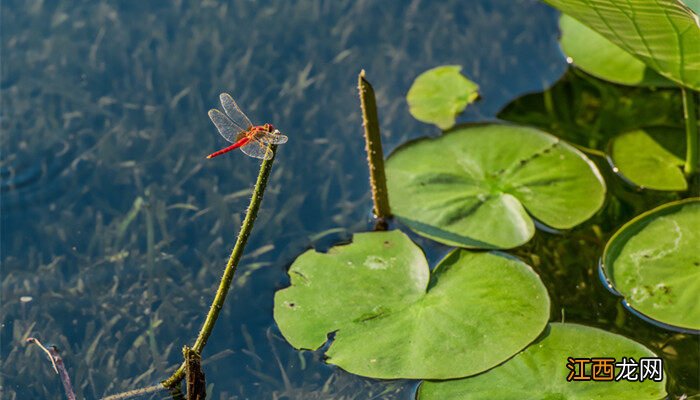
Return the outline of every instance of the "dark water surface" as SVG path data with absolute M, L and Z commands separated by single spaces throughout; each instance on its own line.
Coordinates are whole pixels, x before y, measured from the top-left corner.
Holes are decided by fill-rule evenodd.
M 210 399 L 322 399 L 413 398 L 417 382 L 365 380 L 323 363 L 321 352 L 298 352 L 283 341 L 271 316 L 274 291 L 289 284 L 285 272 L 294 257 L 311 246 L 328 246 L 368 227 L 370 204 L 356 84 L 358 71 L 364 68 L 376 91 L 386 153 L 406 140 L 439 132 L 411 118 L 404 97 L 416 74 L 441 64 L 462 64 L 464 73 L 481 85 L 482 100 L 461 117 L 463 121 L 492 119 L 498 110 L 521 93 L 543 90 L 562 75 L 567 66 L 557 46 L 557 13 L 535 0 L 397 1 L 24 1 L 2 1 L 0 22 L 2 51 L 1 165 L 2 191 L 2 304 L 0 397 L 10 399 L 62 398 L 62 389 L 43 352 L 21 343 L 29 335 L 59 346 L 79 398 L 93 398 L 154 384 L 167 376 L 181 360 L 181 346 L 192 343 L 203 320 L 241 222 L 259 163 L 237 152 L 208 161 L 203 157 L 225 144 L 205 114 L 218 103 L 219 92 L 230 92 L 254 122 L 272 122 L 291 139 L 280 149 L 259 217 L 229 298 L 204 354 Z M 651 327 L 632 316 L 598 281 L 594 262 L 603 242 L 584 229 L 566 240 L 545 234 L 517 253 L 540 270 L 553 298 L 553 319 L 591 324 L 633 337 L 667 357 L 679 393 L 697 388 L 696 359 L 683 361 L 678 353 L 697 351 L 697 340 Z M 433 246 L 426 251 L 440 254 L 444 249 Z

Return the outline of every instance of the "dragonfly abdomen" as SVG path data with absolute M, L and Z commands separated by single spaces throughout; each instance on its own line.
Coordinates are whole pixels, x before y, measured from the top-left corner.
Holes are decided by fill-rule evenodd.
M 243 137 L 231 145 L 223 149 L 217 151 L 211 154 L 206 157 L 208 159 L 221 155 L 236 149 L 239 148 L 247 143 L 250 139 L 247 137 Z

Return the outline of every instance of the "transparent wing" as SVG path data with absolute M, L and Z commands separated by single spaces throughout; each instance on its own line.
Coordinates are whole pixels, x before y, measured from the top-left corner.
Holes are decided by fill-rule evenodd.
M 249 128 L 253 125 L 246 115 L 243 113 L 234 100 L 229 94 L 225 93 L 220 93 L 220 100 L 223 108 L 225 112 L 232 121 L 243 130 L 247 130 Z
M 214 124 L 221 135 L 228 141 L 234 143 L 240 135 L 244 130 L 235 124 L 225 115 L 216 109 L 213 109 L 208 112 L 209 117 Z
M 261 159 L 267 160 L 272 158 L 273 154 L 271 148 L 267 145 L 252 138 L 248 143 L 244 145 L 240 148 L 243 153 L 251 157 Z
M 255 137 L 261 142 L 269 144 L 283 144 L 288 141 L 288 137 L 282 134 L 277 130 L 271 132 L 267 132 L 259 137 Z

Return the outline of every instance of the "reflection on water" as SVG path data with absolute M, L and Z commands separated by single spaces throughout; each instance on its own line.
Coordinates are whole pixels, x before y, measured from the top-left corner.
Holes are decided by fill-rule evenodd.
M 257 161 L 236 153 L 205 161 L 204 156 L 225 145 L 205 114 L 217 105 L 218 92 L 231 92 L 254 122 L 272 122 L 291 138 L 280 151 L 259 217 L 227 304 L 203 356 L 211 398 L 395 398 L 412 399 L 416 382 L 370 380 L 356 377 L 324 364 L 321 352 L 297 352 L 281 339 L 271 315 L 273 292 L 287 284 L 285 270 L 296 254 L 313 245 L 330 246 L 328 237 L 344 240 L 350 232 L 366 229 L 370 203 L 356 87 L 357 73 L 364 67 L 376 90 L 386 150 L 414 137 L 438 132 L 411 119 L 403 97 L 416 74 L 439 64 L 457 64 L 481 86 L 483 99 L 462 116 L 462 120 L 492 119 L 496 111 L 519 94 L 543 89 L 559 77 L 566 66 L 556 45 L 556 13 L 536 0 L 424 1 L 220 1 L 133 2 L 6 0 L 1 7 L 2 39 L 2 162 L 2 317 L 2 398 L 58 398 L 61 388 L 42 354 L 19 343 L 28 334 L 59 346 L 79 397 L 92 398 L 154 384 L 168 375 L 181 359 L 181 347 L 195 338 L 237 232 L 257 170 Z M 577 311 L 576 320 L 607 328 L 618 311 L 609 295 L 601 306 Z M 555 268 L 551 287 L 569 288 L 576 277 Z M 577 265 L 583 271 L 594 271 L 595 266 Z M 664 346 L 674 348 L 672 335 Z

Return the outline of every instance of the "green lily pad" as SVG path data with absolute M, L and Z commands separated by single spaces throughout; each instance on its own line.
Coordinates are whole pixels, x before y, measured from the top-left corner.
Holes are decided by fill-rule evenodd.
M 610 285 L 625 298 L 626 303 L 632 308 L 649 318 L 671 326 L 700 331 L 700 307 L 698 307 L 698 293 L 700 293 L 700 253 L 698 245 L 700 241 L 700 198 L 692 198 L 676 202 L 668 203 L 638 216 L 626 224 L 615 233 L 606 246 L 603 256 L 603 268 Z
M 569 229 L 591 217 L 604 204 L 605 184 L 594 164 L 574 147 L 553 136 L 532 128 L 495 124 L 462 127 L 435 139 L 424 139 L 412 142 L 400 148 L 389 157 L 386 164 L 387 182 L 392 211 L 407 226 L 421 235 L 449 245 L 476 248 L 513 248 L 528 242 L 535 232 L 532 216 L 552 228 Z
M 407 97 L 410 113 L 417 119 L 423 122 L 435 124 L 442 129 L 447 129 L 455 125 L 455 117 L 465 109 L 467 105 L 475 101 L 478 97 L 478 85 L 469 80 L 460 73 L 461 66 L 450 65 L 433 68 L 421 74 L 416 78 L 408 92 Z
M 461 250 L 450 252 L 431 273 L 423 252 L 401 231 L 356 233 L 351 244 L 333 247 L 325 254 L 310 250 L 298 257 L 290 268 L 291 286 L 277 292 L 275 296 L 274 317 L 283 335 L 294 348 L 315 349 L 326 343 L 329 333 L 336 332 L 327 354 L 328 362 L 356 374 L 378 378 L 449 379 L 478 373 L 499 364 L 528 345 L 543 331 L 549 316 L 549 299 L 546 289 L 535 272 L 526 264 L 509 255 Z
M 665 77 L 691 89 L 700 90 L 700 30 L 698 28 L 698 16 L 679 0 L 545 0 L 546 2 L 591 28 Z
M 683 156 L 685 152 L 684 145 L 684 131 L 670 128 L 649 128 L 644 130 L 636 130 L 624 133 L 614 138 L 611 142 L 609 154 L 616 171 L 634 185 L 644 188 L 669 191 L 683 191 L 687 189 L 687 183 L 682 168 L 684 164 Z
M 639 86 L 675 86 L 675 84 L 657 73 L 643 62 L 611 42 L 603 36 L 570 16 L 563 14 L 559 22 L 561 33 L 560 44 L 564 53 L 569 57 L 569 61 L 586 72 L 603 80 L 626 85 Z
M 652 351 L 640 344 L 625 337 L 594 328 L 570 323 L 552 323 L 543 337 L 507 362 L 483 374 L 469 378 L 440 382 L 425 382 L 421 384 L 418 394 L 420 400 L 446 399 L 455 400 L 543 399 L 554 400 L 596 399 L 641 400 L 647 399 L 654 400 L 665 398 L 665 377 L 660 383 L 647 379 L 642 382 L 635 382 L 626 380 L 612 381 L 566 381 L 570 371 L 566 366 L 569 357 L 578 358 L 610 357 L 621 363 L 623 356 L 629 362 L 631 357 L 637 362 L 643 357 L 657 357 Z M 615 375 L 619 374 L 622 367 L 615 367 Z M 587 369 L 587 375 L 591 375 L 590 364 Z

